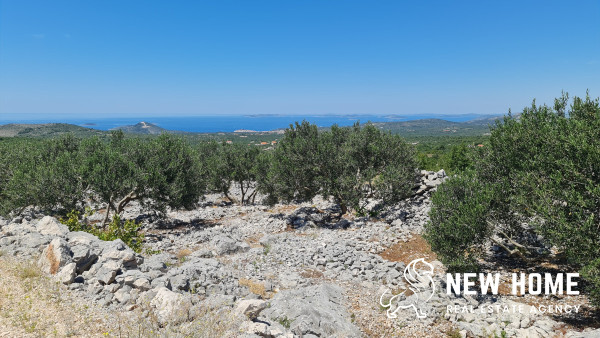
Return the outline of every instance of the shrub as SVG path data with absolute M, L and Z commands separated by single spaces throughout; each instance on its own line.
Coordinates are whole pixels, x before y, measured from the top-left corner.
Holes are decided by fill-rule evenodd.
M 231 201 L 237 202 L 240 204 L 246 204 L 253 203 L 257 194 L 256 183 L 258 176 L 264 174 L 258 171 L 258 162 L 261 151 L 257 147 L 238 144 L 233 144 L 210 142 L 202 146 L 200 151 L 205 155 L 203 157 L 206 162 L 211 190 L 221 193 Z M 239 199 L 235 199 L 229 195 L 233 184 L 236 184 L 240 191 Z
M 121 131 L 113 133 L 108 143 L 96 138 L 85 140 L 82 145 L 83 159 L 83 175 L 89 188 L 94 193 L 90 196 L 101 203 L 106 205 L 107 213 L 103 225 L 108 222 L 111 210 L 116 214 L 120 215 L 128 204 L 133 201 L 138 201 L 145 207 L 164 212 L 167 206 L 174 208 L 191 208 L 198 200 L 204 191 L 204 183 L 194 154 L 190 146 L 181 139 L 164 134 L 157 138 L 147 141 L 137 138 L 126 139 Z
M 73 210 L 68 213 L 66 218 L 60 218 L 59 221 L 68 227 L 70 231 L 84 231 L 92 234 L 96 236 L 101 240 L 107 241 L 111 241 L 116 239 L 120 239 L 133 250 L 138 253 L 141 252 L 144 238 L 143 234 L 139 230 L 140 226 L 133 220 L 128 220 L 122 221 L 118 214 L 113 215 L 113 218 L 106 228 L 98 228 L 85 222 L 79 220 L 80 212 Z
M 510 115 L 492 128 L 489 146 L 482 152 L 473 165 L 475 174 L 466 174 L 452 179 L 434 195 L 431 221 L 427 228 L 427 237 L 444 262 L 451 263 L 456 260 L 452 256 L 465 257 L 466 253 L 476 253 L 484 241 L 494 241 L 511 255 L 526 258 L 530 256 L 526 241 L 530 234 L 539 235 L 563 254 L 573 267 L 580 270 L 591 286 L 591 296 L 600 303 L 600 276 L 596 259 L 600 256 L 600 216 L 600 124 L 600 108 L 599 99 L 591 100 L 588 94 L 585 99 L 575 97 L 567 110 L 568 97 L 565 93 L 561 98 L 556 99 L 553 107 L 533 105 L 517 117 Z M 448 230 L 454 227 L 465 236 L 455 236 Z M 475 235 L 467 235 L 470 230 Z M 488 229 L 483 231 L 485 223 Z
M 79 206 L 84 186 L 80 171 L 80 160 L 78 150 L 80 141 L 71 135 L 66 135 L 58 138 L 46 141 L 32 140 L 22 140 L 15 142 L 7 143 L 1 153 L 3 162 L 0 166 L 0 196 L 2 203 L 0 211 L 3 215 L 7 215 L 12 211 L 19 211 L 28 206 L 34 205 L 46 211 L 53 211 L 64 212 Z
M 463 272 L 473 270 L 476 266 L 476 260 L 485 248 L 485 242 L 493 230 L 488 224 L 489 211 L 493 196 L 493 191 L 476 179 L 475 174 L 471 172 L 462 176 L 454 178 L 439 187 L 437 192 L 432 197 L 432 208 L 430 212 L 430 222 L 425 226 L 426 232 L 425 237 L 432 249 L 451 271 Z
M 282 201 L 309 200 L 319 194 L 326 198 L 333 197 L 344 215 L 350 207 L 359 212 L 363 211 L 367 198 L 378 198 L 387 203 L 392 203 L 408 196 L 416 181 L 416 162 L 413 151 L 400 137 L 383 132 L 371 125 L 361 126 L 357 123 L 352 128 L 342 128 L 334 125 L 329 131 L 319 132 L 316 126 L 305 121 L 289 128 L 275 150 L 271 170 L 270 193 Z

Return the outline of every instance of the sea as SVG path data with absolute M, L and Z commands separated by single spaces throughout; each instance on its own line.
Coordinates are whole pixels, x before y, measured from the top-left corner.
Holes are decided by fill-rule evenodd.
M 135 117 L 101 118 L 33 119 L 18 119 L 4 120 L 0 118 L 0 124 L 17 123 L 67 123 L 95 129 L 107 130 L 126 125 L 133 125 L 143 121 L 154 124 L 168 130 L 202 133 L 227 132 L 233 132 L 238 130 L 268 131 L 285 128 L 291 124 L 305 120 L 320 127 L 328 127 L 335 124 L 342 126 L 350 126 L 357 122 L 363 123 L 370 122 L 396 122 L 435 118 L 456 122 L 462 122 L 478 118 L 481 115 L 473 114 L 451 115 L 329 115 L 285 115 L 231 115 L 211 116 L 207 115 L 201 116 Z

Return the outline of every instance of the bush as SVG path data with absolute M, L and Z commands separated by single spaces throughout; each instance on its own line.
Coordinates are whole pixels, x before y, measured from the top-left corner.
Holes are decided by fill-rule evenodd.
M 259 172 L 258 163 L 261 150 L 256 147 L 239 144 L 232 144 L 211 142 L 201 146 L 200 151 L 203 155 L 208 174 L 210 187 L 213 191 L 221 193 L 231 201 L 241 204 L 248 204 L 254 202 L 257 192 L 256 185 L 257 177 L 265 173 Z M 233 183 L 240 189 L 239 200 L 229 196 Z
M 489 146 L 482 152 L 473 165 L 475 174 L 465 174 L 449 181 L 447 187 L 441 187 L 434 196 L 431 221 L 427 228 L 428 236 L 435 251 L 439 251 L 444 263 L 452 263 L 454 255 L 463 259 L 467 253 L 476 253 L 484 240 L 495 242 L 513 256 L 530 257 L 527 241 L 531 234 L 540 235 L 551 245 L 561 252 L 573 267 L 579 269 L 591 285 L 591 296 L 599 303 L 600 278 L 596 260 L 600 255 L 600 216 L 600 101 L 575 97 L 567 110 L 568 95 L 556 99 L 554 107 L 532 105 L 524 109 L 523 113 L 517 117 L 510 115 L 492 128 Z M 454 227 L 467 234 L 470 229 L 476 236 L 454 236 L 447 230 Z M 487 224 L 488 230 L 482 233 L 483 224 Z M 460 196 L 461 190 L 468 191 L 464 196 Z
M 166 134 L 154 139 L 147 141 L 137 138 L 127 139 L 121 131 L 112 133 L 110 142 L 104 142 L 97 138 L 87 139 L 82 143 L 83 163 L 82 175 L 85 179 L 88 187 L 93 192 L 90 197 L 98 202 L 106 205 L 107 213 L 103 225 L 108 222 L 111 210 L 116 214 L 120 215 L 128 204 L 133 201 L 139 201 L 144 207 L 164 212 L 167 206 L 174 208 L 190 208 L 198 201 L 204 190 L 204 184 L 193 150 L 182 140 Z
M 98 228 L 85 222 L 79 220 L 80 212 L 73 210 L 67 214 L 66 218 L 60 218 L 59 221 L 67 226 L 70 231 L 82 231 L 90 233 L 96 236 L 101 240 L 107 241 L 111 241 L 116 239 L 120 239 L 133 250 L 138 253 L 140 253 L 142 248 L 144 238 L 143 234 L 139 231 L 140 226 L 133 220 L 128 220 L 122 221 L 118 214 L 113 215 L 113 218 L 106 228 Z
M 79 206 L 84 186 L 80 173 L 80 160 L 78 150 L 80 141 L 71 135 L 66 135 L 49 141 L 25 140 L 7 144 L 3 151 L 2 158 L 3 163 L 0 167 L 0 195 L 2 202 L 0 211 L 4 216 L 14 210 L 21 210 L 30 205 L 34 205 L 46 211 L 56 210 L 65 212 Z
M 387 203 L 392 203 L 407 197 L 416 183 L 416 162 L 413 150 L 398 136 L 383 132 L 371 125 L 361 126 L 357 124 L 349 128 L 343 128 L 333 125 L 329 131 L 319 132 L 316 126 L 305 121 L 287 129 L 283 138 L 274 150 L 269 192 L 282 201 L 309 200 L 319 194 L 326 198 L 332 197 L 340 207 L 342 215 L 351 208 L 358 212 L 363 212 L 366 200 L 370 198 L 382 199 Z
M 432 197 L 432 208 L 430 212 L 430 221 L 425 227 L 426 231 L 425 238 L 450 271 L 462 272 L 471 271 L 476 268 L 477 260 L 485 248 L 486 239 L 490 236 L 493 230 L 488 224 L 488 216 L 491 202 L 494 195 L 493 191 L 477 180 L 474 173 L 470 172 L 458 177 L 454 178 L 439 186 L 438 191 Z

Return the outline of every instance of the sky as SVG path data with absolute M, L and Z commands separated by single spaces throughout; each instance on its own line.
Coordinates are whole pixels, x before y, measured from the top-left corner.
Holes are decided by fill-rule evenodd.
M 573 95 L 584 96 L 588 88 L 592 97 L 600 96 L 600 1 L 406 1 L 304 0 L 124 1 L 0 0 L 0 120 L 49 118 L 179 116 L 237 114 L 505 114 L 510 107 L 515 113 L 533 100 L 549 103 L 564 90 Z

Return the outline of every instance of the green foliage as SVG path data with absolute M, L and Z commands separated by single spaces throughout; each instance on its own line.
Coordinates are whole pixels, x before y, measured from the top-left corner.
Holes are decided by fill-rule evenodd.
M 432 197 L 432 208 L 430 212 L 430 221 L 426 226 L 426 233 L 425 238 L 447 267 L 449 271 L 461 272 L 472 271 L 476 266 L 476 260 L 485 248 L 485 239 L 490 236 L 492 230 L 487 222 L 488 212 L 494 193 L 490 188 L 477 180 L 473 171 L 452 179 L 439 187 L 437 192 Z
M 319 167 L 325 163 L 321 162 L 322 157 L 320 153 L 320 138 L 317 126 L 304 121 L 301 124 L 297 123 L 286 130 L 283 138 L 279 143 L 276 148 L 273 155 L 272 179 L 271 193 L 277 198 L 285 201 L 302 200 L 307 200 L 311 199 L 319 192 L 320 188 L 318 177 L 323 170 Z
M 285 328 L 288 329 L 290 328 L 292 323 L 293 323 L 294 319 L 289 319 L 287 316 L 284 316 L 276 318 L 277 322 Z
M 79 158 L 78 154 L 79 140 L 70 135 L 66 135 L 45 142 L 25 140 L 4 148 L 3 163 L 0 168 L 1 181 L 0 192 L 2 199 L 2 207 L 0 211 L 5 215 L 16 209 L 21 209 L 30 205 L 35 205 L 45 210 L 57 210 L 64 211 L 76 208 L 83 190 L 83 183 L 80 178 L 79 171 Z
M 448 181 L 448 186 L 440 189 L 434 197 L 431 222 L 428 226 L 428 235 L 434 248 L 447 263 L 453 256 L 464 256 L 466 252 L 476 252 L 483 241 L 481 235 L 460 237 L 447 233 L 447 229 L 465 227 L 477 235 L 485 222 L 489 230 L 483 234 L 483 239 L 502 238 L 497 243 L 512 255 L 526 257 L 530 255 L 524 240 L 529 233 L 540 235 L 550 244 L 563 253 L 569 263 L 574 267 L 580 269 L 590 284 L 591 296 L 600 303 L 600 282 L 597 259 L 600 255 L 600 165 L 600 105 L 598 99 L 574 97 L 571 107 L 567 107 L 568 97 L 565 93 L 561 98 L 556 99 L 554 107 L 532 105 L 526 108 L 519 117 L 508 116 L 492 128 L 489 144 L 477 156 L 473 165 L 476 175 L 466 174 Z M 462 190 L 470 190 L 470 194 L 460 197 L 450 187 L 463 184 Z M 483 209 L 474 209 L 475 205 L 465 199 L 475 200 Z M 449 242 L 445 250 L 442 244 L 445 239 Z M 452 204 L 452 199 L 462 202 Z
M 97 138 L 86 139 L 82 144 L 82 151 L 84 155 L 82 161 L 82 176 L 86 178 L 87 186 L 95 193 L 90 196 L 98 202 L 106 204 L 108 210 L 120 214 L 131 201 L 137 200 L 145 207 L 164 212 L 166 206 L 174 208 L 190 208 L 197 202 L 203 191 L 204 183 L 192 148 L 182 140 L 173 136 L 165 134 L 153 139 L 145 140 L 138 138 L 127 139 L 121 131 L 112 133 L 110 142 L 104 142 Z
M 133 250 L 138 253 L 141 252 L 144 238 L 143 234 L 139 230 L 140 226 L 133 220 L 128 220 L 122 221 L 119 215 L 115 214 L 112 220 L 106 228 L 102 229 L 81 221 L 79 219 L 80 213 L 75 210 L 68 213 L 66 218 L 59 218 L 60 222 L 66 225 L 70 231 L 84 231 L 92 234 L 96 236 L 101 240 L 107 241 L 111 241 L 116 239 L 120 239 Z
M 259 158 L 261 150 L 254 146 L 247 146 L 239 144 L 233 144 L 210 142 L 200 147 L 200 151 L 206 163 L 211 190 L 222 193 L 230 200 L 235 201 L 230 195 L 230 190 L 234 184 L 240 189 L 239 204 L 245 204 L 253 203 L 257 192 L 256 187 L 257 176 L 263 173 L 259 173 Z
M 141 252 L 144 236 L 139 231 L 139 225 L 133 220 L 128 220 L 122 221 L 119 215 L 116 213 L 106 229 L 98 231 L 95 235 L 97 235 L 99 239 L 106 241 L 111 241 L 116 239 L 120 239 L 132 249 L 136 252 Z
M 267 192 L 284 201 L 301 200 L 308 200 L 319 194 L 326 198 L 333 197 L 340 207 L 343 215 L 349 207 L 361 212 L 367 198 L 380 198 L 387 202 L 395 202 L 408 196 L 415 183 L 416 177 L 416 162 L 412 149 L 400 137 L 383 132 L 371 125 L 361 126 L 357 124 L 350 128 L 343 128 L 333 125 L 329 131 L 319 132 L 316 126 L 305 121 L 287 129 L 283 138 L 274 151 L 271 173 Z

